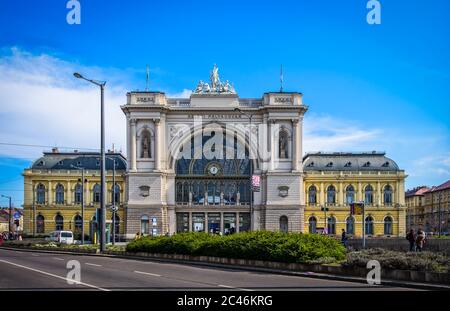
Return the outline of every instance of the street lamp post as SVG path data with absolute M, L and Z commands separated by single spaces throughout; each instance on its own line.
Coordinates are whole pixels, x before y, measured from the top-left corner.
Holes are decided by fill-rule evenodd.
M 84 168 L 79 167 L 77 166 L 71 165 L 71 167 L 76 169 L 81 170 L 82 175 L 81 182 L 81 209 L 82 225 L 81 240 L 81 244 L 84 245 L 84 238 L 85 234 L 84 225 L 84 221 L 85 217 L 84 216 L 85 212 L 84 195 L 84 191 L 85 191 L 84 187 L 85 179 L 84 172 L 85 172 Z
M 116 223 L 116 211 L 117 213 L 115 196 L 116 194 L 116 188 L 115 175 L 116 161 L 114 157 L 106 157 L 109 159 L 113 161 L 113 169 L 112 182 L 113 186 L 112 189 L 112 203 L 111 207 L 112 217 L 112 245 L 115 245 L 116 235 L 115 237 Z
M 10 235 L 12 231 L 12 221 L 11 223 L 12 217 L 12 198 L 11 196 L 1 195 L 3 197 L 9 199 L 9 214 L 8 223 L 9 221 L 8 228 Z
M 254 230 L 253 209 L 253 190 L 252 186 L 253 168 L 253 160 L 251 159 L 252 137 L 252 119 L 253 115 L 245 112 L 243 111 L 239 108 L 235 108 L 234 111 L 241 113 L 241 114 L 246 116 L 249 120 L 250 124 L 249 139 L 249 150 L 248 157 L 250 164 L 250 173 L 249 184 L 250 208 L 250 230 L 252 231 Z
M 104 252 L 106 249 L 106 227 L 106 209 L 105 204 L 106 198 L 105 183 L 105 134 L 104 111 L 104 88 L 107 82 L 88 79 L 84 77 L 78 73 L 74 73 L 74 76 L 79 79 L 82 79 L 100 87 L 101 95 L 101 157 L 101 187 L 100 208 L 101 212 L 100 229 L 101 232 L 100 237 L 100 252 Z

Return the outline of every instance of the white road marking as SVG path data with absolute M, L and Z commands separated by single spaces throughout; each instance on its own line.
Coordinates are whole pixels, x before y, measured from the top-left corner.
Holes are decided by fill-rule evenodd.
M 33 256 L 38 257 L 40 255 L 36 254 L 32 253 L 34 254 L 30 254 Z
M 0 258 L 0 262 L 1 262 L 15 266 L 46 275 L 50 276 L 67 281 L 68 279 L 64 277 L 40 270 L 29 267 L 4 260 L 1 260 Z M 71 282 L 92 288 L 94 288 L 103 291 L 111 291 L 97 286 L 82 282 L 77 282 L 74 280 L 70 279 Z
M 63 258 L 53 257 L 53 259 L 63 261 L 65 260 Z
M 244 291 L 255 291 L 251 289 L 249 289 L 236 287 L 225 285 L 220 284 L 217 286 L 221 287 L 233 289 L 236 289 Z
M 90 263 L 84 263 L 87 265 L 91 266 L 102 267 L 102 265 Z
M 147 275 L 160 277 L 162 276 L 158 274 L 148 273 L 149 272 L 134 271 L 134 273 L 142 274 Z

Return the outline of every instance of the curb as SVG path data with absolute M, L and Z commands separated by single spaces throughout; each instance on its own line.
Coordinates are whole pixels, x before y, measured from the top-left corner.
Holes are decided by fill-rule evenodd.
M 348 282 L 367 283 L 366 278 L 351 276 L 346 276 L 313 272 L 304 272 L 258 267 L 213 263 L 201 261 L 186 260 L 165 258 L 136 256 L 113 254 L 107 254 L 80 252 L 61 251 L 53 250 L 24 249 L 20 248 L 0 246 L 0 249 L 14 251 L 33 252 L 55 254 L 61 254 L 85 256 L 90 256 L 116 258 L 129 259 L 135 260 L 150 261 L 166 262 L 178 264 L 187 264 L 201 266 L 224 268 L 236 270 L 262 272 L 267 272 L 277 274 L 322 279 Z M 428 290 L 450 290 L 450 286 L 442 284 L 436 284 L 420 283 L 392 280 L 385 280 L 379 285 L 367 285 L 370 286 L 376 286 L 401 287 Z

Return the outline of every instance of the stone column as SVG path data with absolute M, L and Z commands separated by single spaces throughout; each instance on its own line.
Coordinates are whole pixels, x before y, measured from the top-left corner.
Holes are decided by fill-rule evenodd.
M 236 213 L 236 232 L 239 233 L 240 221 L 239 216 L 240 218 L 239 214 L 241 213 L 237 212 Z
M 155 135 L 154 141 L 155 159 L 155 170 L 158 171 L 160 170 L 160 160 L 161 148 L 160 143 L 161 139 L 160 134 L 161 130 L 160 129 L 160 120 L 158 119 L 154 119 Z
M 131 169 L 132 171 L 136 171 L 137 168 L 136 163 L 136 152 L 137 154 L 136 145 L 136 121 L 135 119 L 131 119 L 130 121 L 131 131 L 130 139 L 131 145 L 131 160 L 130 158 L 131 165 Z
M 193 231 L 192 228 L 192 222 L 193 224 L 192 217 L 192 212 L 189 212 L 189 232 Z
M 272 132 L 274 129 L 275 120 L 270 120 L 269 123 L 269 132 L 270 152 L 270 156 L 271 154 L 270 161 L 270 169 L 272 172 L 275 168 L 276 152 L 277 147 L 276 149 L 275 145 L 276 146 L 275 138 L 277 133 L 272 133 Z
M 71 205 L 72 203 L 72 193 L 71 184 L 69 180 L 67 183 L 67 192 L 66 190 L 67 195 L 65 199 L 66 199 L 66 203 L 67 205 Z
M 297 171 L 298 169 L 298 158 L 301 156 L 297 153 L 299 152 L 298 148 L 299 142 L 298 143 L 299 137 L 298 129 L 299 127 L 299 121 L 297 120 L 292 120 L 292 166 L 292 170 Z
M 220 233 L 221 231 L 223 235 L 224 231 L 224 216 L 222 211 L 220 214 L 221 219 L 220 222 Z
M 381 186 L 380 182 L 377 182 L 377 202 L 375 202 L 379 205 L 377 206 L 381 206 L 383 204 L 383 200 L 382 195 Z
M 48 200 L 47 198 L 48 203 L 46 204 L 53 204 L 54 200 L 52 188 L 52 183 L 50 180 L 48 183 Z

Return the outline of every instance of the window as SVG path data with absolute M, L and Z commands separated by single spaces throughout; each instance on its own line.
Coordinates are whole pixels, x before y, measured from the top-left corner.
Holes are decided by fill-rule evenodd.
M 351 216 L 347 218 L 346 223 L 346 232 L 347 234 L 351 234 L 353 235 L 355 233 L 354 226 L 355 221 L 353 216 Z
M 81 184 L 77 184 L 75 187 L 75 204 L 80 204 L 82 203 L 83 195 L 82 190 L 82 186 Z
M 185 232 L 189 232 L 189 213 L 178 213 L 176 214 L 177 220 L 177 231 L 178 233 Z
M 205 214 L 203 213 L 192 213 L 192 231 L 197 232 L 204 232 L 205 230 Z
M 144 130 L 141 135 L 141 155 L 140 153 L 141 158 L 151 158 L 151 144 L 150 133 L 148 130 Z
M 250 213 L 239 213 L 239 232 L 250 231 Z
M 118 214 L 116 212 L 115 217 L 115 234 L 119 234 L 120 232 L 120 218 Z M 113 220 L 113 216 L 111 214 L 111 220 Z
M 45 186 L 43 184 L 39 184 L 36 189 L 36 203 L 39 204 L 45 204 Z
M 38 215 L 36 219 L 36 233 L 41 234 L 43 234 L 45 231 L 45 220 L 44 216 L 40 215 Z
M 354 203 L 355 199 L 355 194 L 354 187 L 352 185 L 348 185 L 346 189 L 346 204 L 348 205 Z
M 114 187 L 112 187 L 111 192 L 112 190 L 111 197 L 111 202 L 113 202 L 115 204 L 120 204 L 120 186 L 116 183 Z
M 371 185 L 367 185 L 365 188 L 365 204 L 368 205 L 372 205 L 373 203 L 373 187 Z
M 224 213 L 223 215 L 224 221 L 224 225 L 223 232 L 225 235 L 232 234 L 236 232 L 236 214 L 234 213 Z
M 141 234 L 149 234 L 149 217 L 145 215 L 144 214 L 141 218 Z
M 81 216 L 80 215 L 76 215 L 74 219 L 74 233 L 78 235 L 80 235 L 82 232 L 83 221 Z
M 317 224 L 317 219 L 314 217 L 310 217 L 309 220 L 309 233 L 316 233 L 317 231 L 316 232 Z
M 281 215 L 279 222 L 280 228 L 280 232 L 287 233 L 288 231 L 288 217 L 283 215 L 282 217 Z
M 387 205 L 392 205 L 393 201 L 392 198 L 393 190 L 392 192 L 392 187 L 390 185 L 386 185 L 384 188 L 384 204 Z
M 329 216 L 327 222 L 327 233 L 330 234 L 336 234 L 336 220 L 334 216 Z
M 56 204 L 64 204 L 64 186 L 62 184 L 58 184 L 56 187 L 55 191 L 56 193 L 56 199 L 55 197 Z
M 281 130 L 279 133 L 279 158 L 281 159 L 285 159 L 289 158 L 288 151 L 288 135 L 286 131 L 285 130 Z
M 309 205 L 315 205 L 317 202 L 317 190 L 315 186 L 310 186 L 308 192 L 308 201 Z
M 327 203 L 330 204 L 335 204 L 336 202 L 336 190 L 334 186 L 332 185 L 330 185 L 327 189 Z
M 100 199 L 101 195 L 100 196 L 101 190 L 101 188 L 99 184 L 95 184 L 93 188 L 93 202 L 96 203 L 100 203 Z
M 393 222 L 392 217 L 388 216 L 384 218 L 384 235 L 392 235 L 393 233 Z
M 63 230 L 64 228 L 64 219 L 62 215 L 58 214 L 57 214 L 55 218 L 55 230 L 58 231 Z
M 374 223 L 372 216 L 367 216 L 365 220 L 365 231 L 366 235 L 373 235 L 374 233 L 374 226 L 373 221 Z

